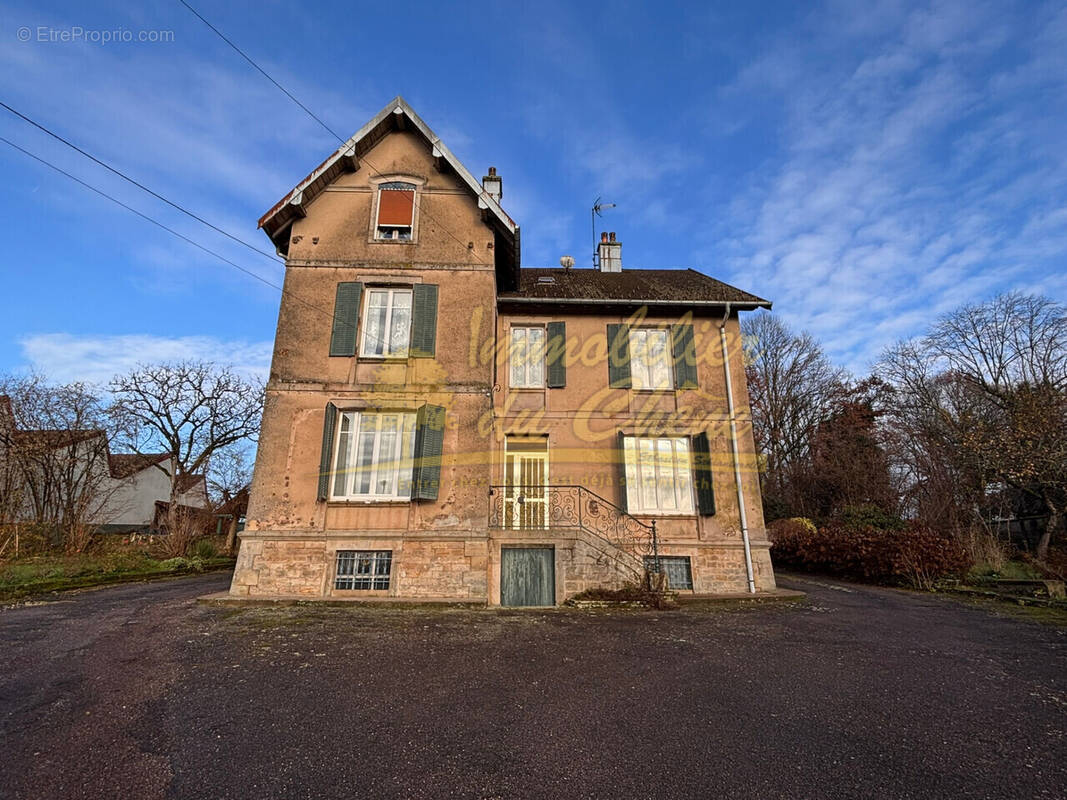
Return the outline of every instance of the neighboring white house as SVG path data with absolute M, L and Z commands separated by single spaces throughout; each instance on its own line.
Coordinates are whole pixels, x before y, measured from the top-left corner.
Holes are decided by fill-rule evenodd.
M 116 483 L 109 506 L 108 519 L 103 524 L 112 529 L 142 529 L 152 526 L 156 513 L 156 502 L 169 502 L 171 476 L 173 472 L 172 459 L 168 454 L 116 454 L 109 457 L 112 478 Z M 179 505 L 195 508 L 207 508 L 209 503 L 205 476 L 197 474 L 179 478 Z
M 83 512 L 96 524 L 109 531 L 134 531 L 154 529 L 159 513 L 159 503 L 165 509 L 170 500 L 173 460 L 169 454 L 110 454 L 106 434 L 99 430 L 27 430 L 16 427 L 8 398 L 0 394 L 0 466 L 4 479 L 0 491 L 14 492 L 17 497 L 14 513 L 17 518 L 30 519 L 51 513 L 46 510 L 61 501 L 56 493 L 75 491 L 80 494 Z M 179 477 L 178 505 L 197 509 L 209 509 L 209 504 L 205 475 L 196 474 Z M 57 482 L 56 475 L 65 476 Z

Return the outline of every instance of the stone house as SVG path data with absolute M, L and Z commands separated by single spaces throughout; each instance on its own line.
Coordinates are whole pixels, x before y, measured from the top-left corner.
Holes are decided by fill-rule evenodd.
M 642 578 L 646 570 L 665 571 L 673 589 L 697 594 L 771 591 L 775 586 L 763 521 L 737 315 L 771 303 L 692 270 L 625 269 L 615 234 L 602 235 L 594 268 L 522 268 L 519 226 L 502 210 L 502 179 L 492 167 L 480 183 L 401 98 L 397 98 L 293 189 L 259 223 L 288 263 L 249 507 L 231 595 L 435 599 L 510 605 L 553 605 L 589 587 L 615 588 Z

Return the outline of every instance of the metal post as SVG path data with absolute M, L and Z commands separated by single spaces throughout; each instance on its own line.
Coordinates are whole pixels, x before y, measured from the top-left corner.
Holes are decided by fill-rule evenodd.
M 656 574 L 661 574 L 661 567 L 658 549 L 658 540 L 656 524 L 656 520 L 652 518 L 651 525 L 651 531 L 653 551 L 653 563 Z

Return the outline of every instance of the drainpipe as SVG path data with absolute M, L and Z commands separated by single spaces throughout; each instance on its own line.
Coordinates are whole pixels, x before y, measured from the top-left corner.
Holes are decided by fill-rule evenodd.
M 736 418 L 732 387 L 732 378 L 730 368 L 726 329 L 726 324 L 732 305 L 727 301 L 723 318 L 719 328 L 725 379 L 725 383 L 731 447 L 741 530 L 745 560 L 748 589 L 749 593 L 756 593 L 751 552 L 746 508 L 743 487 L 736 424 Z

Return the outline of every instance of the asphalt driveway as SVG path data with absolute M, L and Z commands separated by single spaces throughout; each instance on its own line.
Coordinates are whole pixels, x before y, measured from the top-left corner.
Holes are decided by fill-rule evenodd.
M 54 602 L 0 610 L 0 798 L 349 798 L 880 797 L 1067 797 L 1067 630 L 999 616 L 941 598 L 820 581 L 793 582 L 810 595 L 806 603 L 705 612 L 512 612 L 346 608 L 239 610 L 197 606 L 194 597 L 226 587 L 227 576 L 216 575 L 79 593 Z

